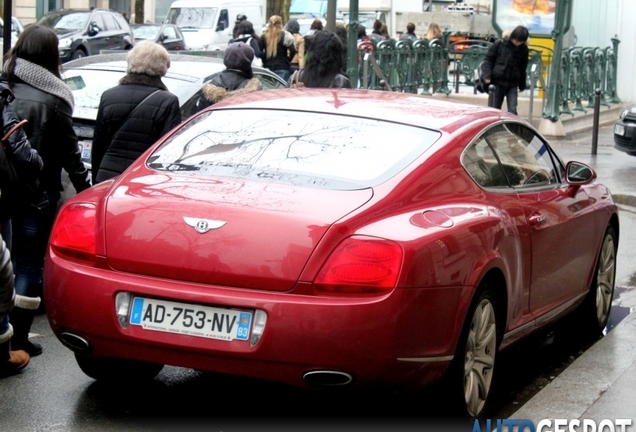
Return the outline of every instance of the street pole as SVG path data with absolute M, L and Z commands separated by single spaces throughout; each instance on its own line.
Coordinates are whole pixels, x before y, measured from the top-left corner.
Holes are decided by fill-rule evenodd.
M 326 27 L 326 31 L 335 32 L 336 22 L 336 16 L 337 0 L 328 0 L 327 5 Z
M 358 20 L 358 0 L 350 0 L 349 16 L 348 43 L 348 52 L 347 73 L 353 88 L 358 88 L 358 53 L 357 46 Z
M 3 59 L 6 55 L 11 47 L 12 8 L 12 0 L 3 0 L 3 5 L 4 11 L 3 18 L 4 22 L 3 35 Z
M 592 142 L 592 146 L 591 155 L 597 155 L 598 139 L 599 128 L 600 106 L 601 93 L 601 89 L 597 88 L 596 90 L 595 88 L 594 108 L 593 123 Z
M 550 75 L 549 80 L 547 100 L 543 113 L 543 117 L 553 122 L 558 122 L 560 114 L 559 85 L 561 69 L 561 60 L 563 48 L 563 42 L 564 34 L 570 29 L 572 10 L 572 4 L 573 0 L 560 0 L 556 2 L 555 19 L 555 26 L 552 32 L 552 39 L 555 41 Z

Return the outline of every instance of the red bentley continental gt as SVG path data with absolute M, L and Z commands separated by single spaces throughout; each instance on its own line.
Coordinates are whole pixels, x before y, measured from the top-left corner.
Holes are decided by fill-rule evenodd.
M 62 343 L 75 352 L 80 369 L 95 379 L 153 378 L 165 364 L 279 381 L 300 387 L 373 385 L 404 389 L 421 387 L 444 377 L 455 403 L 467 416 L 478 417 L 488 402 L 499 351 L 576 309 L 589 331 L 600 332 L 607 323 L 613 294 L 620 219 L 609 189 L 595 182 L 595 171 L 580 162 L 564 163 L 534 128 L 520 118 L 498 110 L 403 93 L 323 89 L 290 89 L 251 93 L 225 101 L 190 118 L 155 144 L 121 176 L 78 194 L 63 205 L 53 229 L 45 269 L 45 303 L 51 327 Z

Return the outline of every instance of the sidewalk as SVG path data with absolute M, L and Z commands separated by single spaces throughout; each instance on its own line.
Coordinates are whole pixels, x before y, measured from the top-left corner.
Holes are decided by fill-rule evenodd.
M 615 296 L 614 305 L 627 306 L 631 313 L 606 335 L 578 358 L 566 369 L 510 417 L 514 419 L 529 419 L 536 425 L 542 419 L 595 420 L 597 427 L 602 419 L 632 419 L 632 426 L 627 428 L 625 432 L 636 431 L 636 291 L 634 287 L 626 286 L 618 301 Z M 613 129 L 611 125 L 600 129 L 597 156 L 591 154 L 592 131 L 575 135 L 562 140 L 551 140 L 551 145 L 564 161 L 575 160 L 589 164 L 596 170 L 599 182 L 609 187 L 616 202 L 620 205 L 621 231 L 617 269 L 621 271 L 621 277 L 617 274 L 616 284 L 633 285 L 636 262 L 633 222 L 636 216 L 636 158 L 613 149 Z M 550 430 L 556 430 L 553 422 Z M 602 429 L 608 432 L 615 429 Z M 576 430 L 584 431 L 582 426 Z M 616 432 L 621 431 L 617 425 Z

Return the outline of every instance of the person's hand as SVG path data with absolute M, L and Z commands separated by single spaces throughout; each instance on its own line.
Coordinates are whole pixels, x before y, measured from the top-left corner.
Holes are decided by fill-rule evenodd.
M 484 79 L 484 83 L 486 84 L 490 84 L 491 80 L 489 79 Z

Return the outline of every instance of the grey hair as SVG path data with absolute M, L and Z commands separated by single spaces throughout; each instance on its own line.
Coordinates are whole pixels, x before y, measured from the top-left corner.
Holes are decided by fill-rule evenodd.
M 128 54 L 126 59 L 128 64 L 127 69 L 127 73 L 145 74 L 151 76 L 157 76 L 161 77 L 165 75 L 170 65 L 170 59 L 169 54 L 164 47 L 156 43 L 146 40 L 144 40 L 137 43 Z

